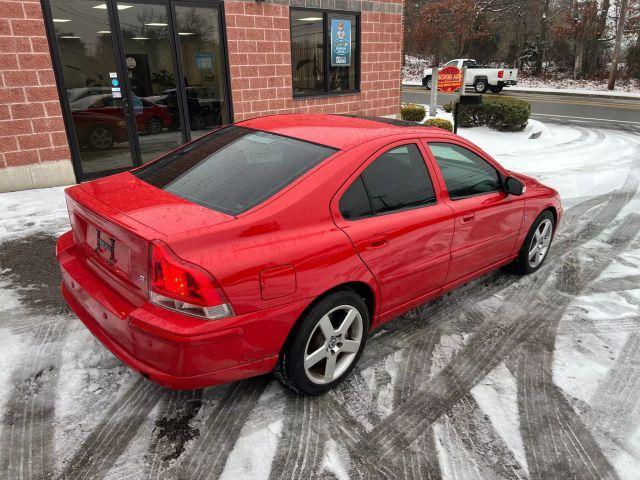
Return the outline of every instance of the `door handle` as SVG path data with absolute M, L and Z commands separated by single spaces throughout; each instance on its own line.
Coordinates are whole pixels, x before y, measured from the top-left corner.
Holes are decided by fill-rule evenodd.
M 377 237 L 369 242 L 366 248 L 368 250 L 374 250 L 386 247 L 388 244 L 388 239 L 385 237 Z
M 461 223 L 466 224 L 473 222 L 475 219 L 475 214 L 469 214 L 461 217 Z

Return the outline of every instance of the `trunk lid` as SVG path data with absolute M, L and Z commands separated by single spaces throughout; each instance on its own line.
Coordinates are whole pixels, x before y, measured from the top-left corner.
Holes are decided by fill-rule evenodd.
M 149 248 L 152 241 L 200 228 L 209 227 L 234 219 L 234 217 L 213 211 L 179 198 L 139 180 L 130 174 L 126 173 L 75 186 L 66 190 L 67 205 L 75 242 L 78 247 L 79 259 L 99 277 L 117 291 L 135 304 L 135 297 L 148 297 Z
M 154 230 L 160 234 L 168 236 L 200 228 L 209 227 L 235 219 L 235 217 L 203 207 L 153 186 L 137 178 L 131 174 L 127 172 L 79 185 L 83 191 L 124 215 Z

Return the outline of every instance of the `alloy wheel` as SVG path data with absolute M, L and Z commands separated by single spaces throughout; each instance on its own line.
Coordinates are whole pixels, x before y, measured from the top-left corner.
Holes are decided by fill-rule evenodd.
M 363 337 L 363 319 L 358 309 L 350 305 L 342 305 L 332 309 L 321 318 L 308 339 L 304 352 L 304 368 L 307 376 L 311 382 L 322 385 L 329 383 L 341 377 L 349 368 L 354 361 L 360 348 Z
M 528 256 L 529 265 L 533 268 L 538 267 L 544 260 L 550 247 L 553 230 L 553 225 L 550 219 L 544 219 L 537 228 L 531 240 Z
M 100 150 L 109 148 L 113 143 L 113 136 L 110 130 L 106 128 L 102 127 L 98 127 L 91 132 L 90 137 L 90 142 L 93 147 Z
M 161 132 L 162 130 L 162 125 L 161 121 L 157 118 L 153 118 L 149 119 L 147 123 L 146 129 L 149 134 L 157 134 Z

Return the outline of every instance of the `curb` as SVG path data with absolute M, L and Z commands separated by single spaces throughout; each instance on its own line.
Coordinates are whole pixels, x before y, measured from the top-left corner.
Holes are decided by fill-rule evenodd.
M 558 96 L 569 96 L 589 98 L 614 99 L 627 100 L 633 100 L 640 101 L 640 95 L 627 94 L 613 95 L 602 92 L 594 91 L 594 93 L 587 93 L 569 92 L 558 89 L 557 91 L 522 90 L 515 87 L 506 87 L 502 92 L 509 93 L 513 93 L 537 95 Z M 420 85 L 402 84 L 402 87 L 414 87 L 425 88 Z M 429 91 L 425 89 L 425 93 Z
M 505 92 L 539 95 L 572 96 L 578 97 L 611 99 L 632 100 L 640 101 L 640 95 L 627 94 L 629 95 L 622 94 L 618 95 L 608 94 L 604 92 L 593 91 L 595 93 L 583 93 L 563 91 L 564 90 L 553 91 L 523 90 L 511 87 L 507 87 L 504 91 Z

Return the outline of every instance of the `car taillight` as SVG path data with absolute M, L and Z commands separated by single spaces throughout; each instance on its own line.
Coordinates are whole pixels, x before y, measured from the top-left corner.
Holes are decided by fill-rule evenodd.
M 154 242 L 151 247 L 150 262 L 150 273 L 151 278 L 149 296 L 150 301 L 155 304 L 182 313 L 207 319 L 218 319 L 234 315 L 233 310 L 224 292 L 212 275 L 199 266 L 186 262 L 175 255 L 168 246 L 160 242 Z
M 504 78 L 504 71 L 500 70 L 498 73 L 498 78 Z

